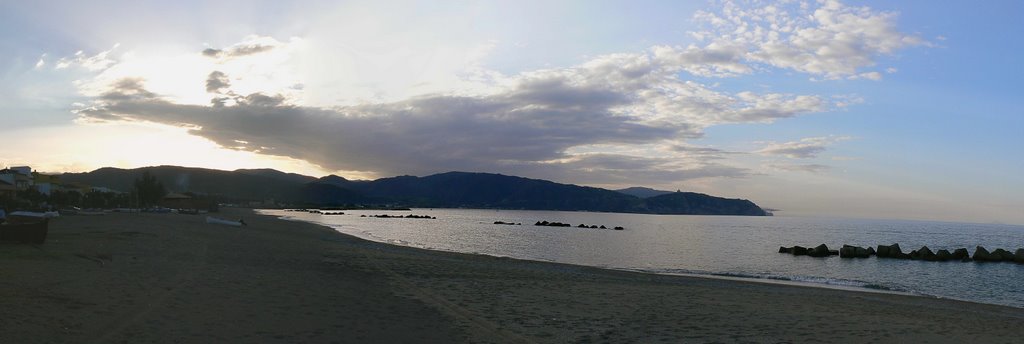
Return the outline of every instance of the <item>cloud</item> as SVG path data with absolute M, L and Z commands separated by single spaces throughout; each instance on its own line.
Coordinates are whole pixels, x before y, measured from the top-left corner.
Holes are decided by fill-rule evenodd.
M 225 73 L 218 71 L 212 71 L 209 75 L 206 81 L 206 91 L 209 93 L 220 93 L 222 89 L 230 87 L 230 81 Z
M 676 158 L 664 156 L 660 157 L 645 157 L 617 154 L 596 153 L 598 154 L 581 154 L 565 161 L 556 163 L 553 170 L 550 166 L 537 166 L 549 169 L 544 174 L 563 180 L 572 180 L 587 184 L 620 185 L 631 185 L 641 182 L 651 185 L 662 185 L 676 183 L 683 181 L 704 178 L 745 178 L 752 174 L 749 169 L 714 163 L 693 164 L 681 163 Z
M 653 169 L 648 155 L 584 156 L 567 152 L 574 147 L 599 144 L 618 146 L 646 145 L 702 136 L 704 128 L 721 123 L 764 122 L 828 109 L 820 97 L 743 92 L 733 95 L 717 92 L 697 83 L 671 77 L 673 72 L 654 63 L 651 54 L 621 54 L 602 56 L 575 67 L 528 72 L 508 79 L 500 91 L 476 96 L 428 95 L 400 101 L 325 108 L 291 105 L 283 95 L 269 95 L 257 92 L 242 96 L 229 92 L 213 99 L 213 106 L 179 104 L 146 91 L 135 78 L 116 83 L 92 104 L 77 111 L 83 121 L 126 120 L 189 126 L 192 134 L 204 137 L 226 147 L 301 159 L 334 170 L 372 171 L 384 175 L 407 173 L 423 174 L 449 170 L 528 172 L 540 177 L 567 176 L 581 172 L 598 181 L 600 176 L 613 180 L 643 171 L 661 179 L 718 176 L 735 177 L 746 175 L 746 170 L 708 162 L 712 159 L 685 159 L 687 163 L 670 163 L 673 151 Z M 227 84 L 226 74 L 211 71 L 205 83 L 207 91 L 222 91 Z M 710 158 L 710 150 L 701 154 Z
M 816 137 L 806 138 L 796 141 L 778 143 L 772 142 L 755 153 L 766 155 L 778 155 L 796 159 L 804 159 L 817 157 L 817 155 L 826 150 L 828 146 L 840 141 L 848 139 L 848 137 L 843 137 L 829 136 L 827 137 Z
M 818 164 L 794 164 L 777 163 L 766 165 L 770 168 L 783 171 L 796 172 L 821 173 L 829 170 L 831 167 L 826 165 Z
M 877 57 L 892 54 L 902 48 L 929 44 L 920 37 L 900 32 L 895 24 L 899 13 L 877 11 L 867 7 L 852 7 L 835 0 L 819 1 L 820 7 L 812 9 L 804 2 L 797 4 L 793 2 L 770 3 L 759 7 L 747 8 L 726 1 L 721 11 L 715 13 L 700 11 L 693 17 L 708 26 L 707 30 L 694 33 L 695 37 L 713 40 L 704 49 L 716 46 L 744 47 L 732 49 L 733 55 L 718 60 L 734 61 L 741 60 L 822 76 L 827 79 L 856 78 L 875 80 L 881 79 L 881 73 L 876 71 L 862 72 L 864 68 L 875 66 Z
M 414 92 L 412 96 L 363 98 L 343 92 L 328 97 L 323 94 L 330 83 L 297 73 L 294 61 L 308 61 L 310 52 L 326 52 L 310 40 L 294 38 L 286 44 L 269 37 L 253 36 L 222 49 L 210 48 L 191 56 L 204 69 L 193 72 L 185 85 L 153 82 L 156 92 L 149 91 L 139 78 L 114 79 L 110 76 L 88 83 L 94 100 L 76 110 L 80 121 L 140 121 L 188 127 L 191 133 L 230 148 L 304 160 L 331 170 L 359 171 L 377 175 L 422 174 L 452 170 L 506 172 L 545 178 L 587 179 L 599 184 L 639 177 L 668 181 L 710 177 L 744 177 L 751 172 L 726 163 L 737 153 L 686 144 L 687 140 L 703 137 L 708 127 L 734 123 L 770 123 L 779 119 L 840 109 L 862 101 L 853 95 L 826 96 L 780 92 L 723 91 L 687 78 L 686 74 L 704 77 L 741 77 L 773 66 L 830 78 L 881 78 L 881 73 L 867 70 L 877 56 L 922 42 L 895 29 L 895 14 L 824 1 L 819 9 L 798 9 L 795 4 L 744 9 L 727 2 L 721 13 L 700 12 L 697 17 L 715 30 L 693 34 L 708 41 L 686 46 L 659 45 L 639 52 L 601 55 L 574 66 L 527 71 L 509 75 L 488 70 L 473 56 L 449 91 Z M 755 153 L 812 159 L 842 137 L 821 137 L 782 143 L 771 142 Z M 374 75 L 358 75 L 359 68 L 346 75 L 374 80 Z M 474 54 L 484 54 L 497 43 L 490 42 Z M 310 94 L 334 103 L 309 102 Z M 605 147 L 601 150 L 588 150 L 581 147 Z M 318 60 L 331 60 L 331 56 L 317 56 Z
M 715 148 L 694 146 L 682 144 L 676 144 L 669 147 L 671 151 L 682 153 L 685 157 L 701 161 L 723 160 L 730 156 L 744 153 L 741 152 L 727 151 Z
M 272 37 L 266 37 L 253 35 L 247 37 L 241 42 L 224 49 L 206 48 L 201 53 L 202 55 L 213 58 L 227 59 L 258 54 L 272 50 L 283 44 Z
M 60 70 L 72 67 L 81 67 L 94 72 L 105 70 L 118 62 L 109 55 L 121 45 L 116 43 L 110 50 L 103 51 L 91 56 L 87 55 L 84 51 L 78 51 L 72 56 L 60 58 L 55 65 L 54 69 Z M 36 66 L 41 68 L 42 57 Z
M 46 64 L 45 57 L 46 59 L 47 54 L 45 53 L 43 54 L 42 54 L 34 66 L 35 69 L 39 69 L 43 68 Z
M 704 47 L 698 47 L 690 44 L 687 48 L 664 46 L 656 46 L 651 49 L 656 60 L 663 65 L 674 67 L 694 75 L 709 77 L 728 77 L 752 73 L 752 68 L 742 61 L 746 50 L 742 45 L 723 42 L 714 42 Z

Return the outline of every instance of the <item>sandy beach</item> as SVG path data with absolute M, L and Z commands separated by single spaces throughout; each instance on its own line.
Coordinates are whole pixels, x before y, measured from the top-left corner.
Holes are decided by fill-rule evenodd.
M 965 342 L 1010 343 L 1024 339 L 1024 309 L 930 298 L 702 278 L 643 274 L 560 264 L 431 251 L 365 241 L 319 226 L 258 215 L 242 209 L 227 209 L 216 216 L 245 219 L 249 226 L 240 228 L 207 224 L 204 216 L 165 214 L 110 214 L 105 216 L 57 218 L 51 222 L 49 239 L 41 246 L 0 243 L 0 343 L 227 343 L 451 343 L 750 342 L 858 342 L 882 340 L 892 342 Z

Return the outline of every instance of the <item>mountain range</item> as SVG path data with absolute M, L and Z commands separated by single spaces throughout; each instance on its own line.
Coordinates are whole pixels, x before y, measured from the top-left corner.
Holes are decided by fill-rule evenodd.
M 134 181 L 147 171 L 172 192 L 199 194 L 213 196 L 226 201 L 266 200 L 271 199 L 294 206 L 335 206 L 378 205 L 414 207 L 479 208 L 616 212 L 659 214 L 736 215 L 765 216 L 766 212 L 749 200 L 722 198 L 699 193 L 663 191 L 636 187 L 616 191 L 592 187 L 556 183 L 551 181 L 488 173 L 450 172 L 421 177 L 401 176 L 370 180 L 350 180 L 334 175 L 319 178 L 269 169 L 242 169 L 230 171 L 172 166 L 158 166 L 132 169 L 104 168 L 89 172 L 64 174 L 60 177 L 67 182 L 78 182 L 124 191 L 131 190 Z

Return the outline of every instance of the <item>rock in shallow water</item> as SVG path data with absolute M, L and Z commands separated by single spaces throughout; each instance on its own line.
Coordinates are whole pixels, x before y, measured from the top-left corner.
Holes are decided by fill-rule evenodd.
M 878 245 L 877 248 L 876 252 L 877 256 L 881 258 L 885 258 L 889 257 L 890 252 L 889 254 L 890 247 L 885 245 Z
M 936 254 L 926 246 L 923 246 L 921 249 L 917 250 L 921 260 L 922 259 L 928 261 L 935 261 L 936 259 Z
M 992 252 L 992 256 L 994 257 L 996 261 L 1014 261 L 1014 255 L 1008 251 L 1001 248 L 998 248 Z
M 853 258 L 855 255 L 856 247 L 848 245 L 843 245 L 839 250 L 839 254 L 840 258 Z
M 808 250 L 807 255 L 814 257 L 826 257 L 830 255 L 829 249 L 828 249 L 827 245 L 823 244 L 822 244 L 810 250 Z
M 990 252 L 982 246 L 977 246 L 973 256 L 972 255 L 972 260 L 982 262 L 991 261 L 992 257 Z

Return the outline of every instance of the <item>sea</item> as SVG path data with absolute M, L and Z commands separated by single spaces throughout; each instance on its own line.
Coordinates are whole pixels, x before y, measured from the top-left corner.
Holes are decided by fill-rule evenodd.
M 836 250 L 844 244 L 866 247 L 899 243 L 904 252 L 927 246 L 933 250 L 967 248 L 972 254 L 978 244 L 988 249 L 1004 248 L 1012 252 L 1024 246 L 1024 226 L 893 220 L 848 219 L 776 216 L 771 217 L 659 215 L 582 212 L 460 209 L 413 209 L 409 211 L 351 210 L 340 216 L 281 210 L 259 210 L 265 214 L 328 226 L 342 233 L 374 241 L 427 249 L 573 264 L 650 273 L 688 275 L 891 293 L 902 293 L 1024 308 L 1024 265 L 1011 263 L 937 262 L 872 258 L 844 259 L 837 256 L 818 258 L 778 253 L 780 245 L 813 247 L 823 243 Z M 428 215 L 437 219 L 379 218 L 371 215 Z M 534 226 L 539 221 L 570 223 L 573 227 Z M 625 230 L 578 228 L 579 224 L 613 227 L 620 226 Z M 500 225 L 494 221 L 517 223 L 522 225 Z

